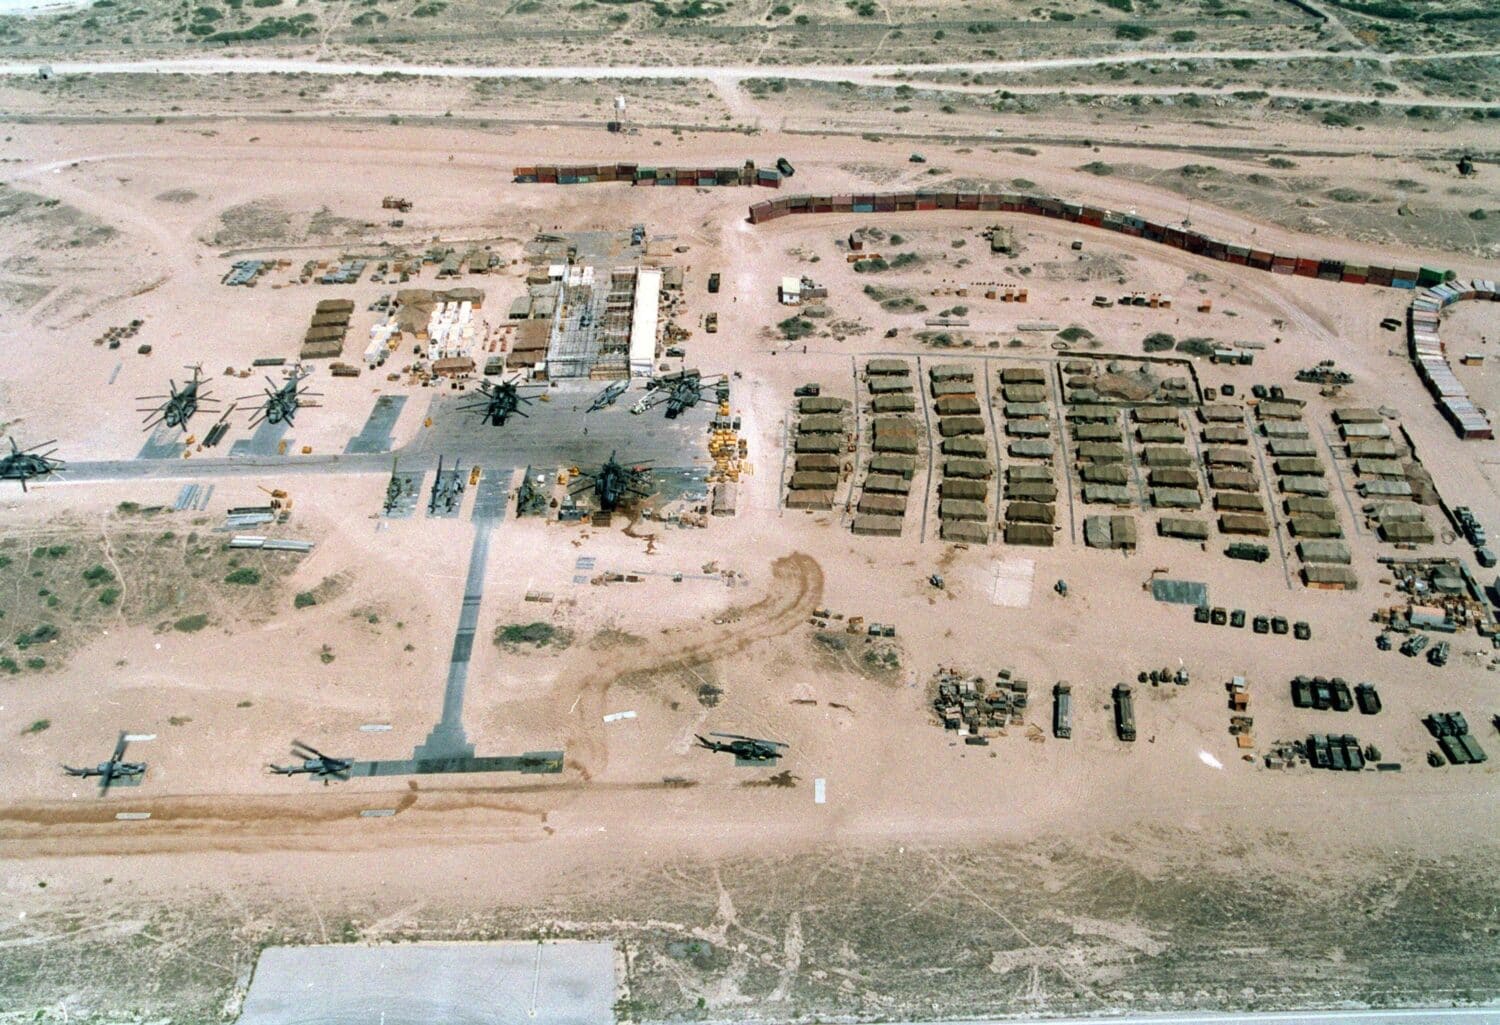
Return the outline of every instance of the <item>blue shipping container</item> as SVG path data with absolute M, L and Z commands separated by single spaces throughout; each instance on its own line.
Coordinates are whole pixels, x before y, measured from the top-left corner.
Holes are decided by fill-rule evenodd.
M 853 212 L 866 213 L 870 213 L 874 212 L 874 208 L 872 204 L 853 204 Z

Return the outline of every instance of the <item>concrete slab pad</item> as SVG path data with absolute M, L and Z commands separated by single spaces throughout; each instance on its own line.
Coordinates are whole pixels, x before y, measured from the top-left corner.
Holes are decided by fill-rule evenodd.
M 262 952 L 238 1025 L 432 1025 L 610 1025 L 615 994 L 614 961 L 611 943 L 510 943 L 504 944 L 272 947 Z
M 390 452 L 393 444 L 392 432 L 400 416 L 407 399 L 405 395 L 380 395 L 359 434 L 350 440 L 345 449 L 345 454 Z

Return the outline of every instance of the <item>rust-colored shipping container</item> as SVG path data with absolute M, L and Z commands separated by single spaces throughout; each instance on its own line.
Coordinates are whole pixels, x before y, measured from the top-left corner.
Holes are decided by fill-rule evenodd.
M 1256 250 L 1251 249 L 1249 254 L 1248 265 L 1263 270 L 1271 270 L 1274 257 L 1272 253 L 1268 251 Z
M 1295 263 L 1294 272 L 1297 276 L 1312 277 L 1316 277 L 1318 270 L 1318 261 L 1306 258 L 1295 258 Z

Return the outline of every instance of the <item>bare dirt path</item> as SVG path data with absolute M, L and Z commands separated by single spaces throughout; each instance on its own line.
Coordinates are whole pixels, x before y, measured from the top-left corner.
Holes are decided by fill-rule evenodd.
M 267 74 L 378 75 L 390 73 L 437 78 L 646 79 L 708 79 L 728 98 L 747 79 L 770 76 L 807 81 L 848 82 L 864 85 L 890 85 L 907 76 L 958 73 L 995 74 L 1166 61 L 1195 62 L 1212 60 L 1265 61 L 1327 60 L 1331 55 L 1324 49 L 1257 51 L 1146 51 L 1095 56 L 913 65 L 869 64 L 857 67 L 834 65 L 527 66 L 515 65 L 447 65 L 326 61 L 310 58 L 240 58 L 147 59 L 136 61 L 64 62 L 52 63 L 53 74 Z M 1405 60 L 1445 60 L 1500 56 L 1500 49 L 1481 49 L 1401 58 Z M 1423 99 L 1426 106 L 1465 109 L 1490 106 L 1477 100 Z M 1291 91 L 1276 94 L 1297 98 L 1364 100 L 1370 97 Z M 0 63 L 0 75 L 34 75 L 35 63 Z M 1075 91 L 1068 86 L 1048 86 L 1037 89 L 1048 93 Z M 1076 91 L 1095 93 L 1113 91 L 1095 86 L 1079 86 Z M 988 87 L 942 86 L 964 92 Z M 1120 89 L 1124 92 L 1149 92 L 1153 90 Z

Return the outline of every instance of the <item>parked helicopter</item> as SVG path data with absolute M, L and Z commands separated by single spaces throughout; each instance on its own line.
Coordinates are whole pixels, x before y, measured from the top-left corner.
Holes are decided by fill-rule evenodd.
M 294 756 L 301 759 L 301 763 L 285 766 L 272 764 L 268 767 L 273 773 L 291 776 L 299 774 L 307 774 L 316 778 L 345 780 L 349 778 L 353 764 L 352 760 L 331 757 L 300 741 L 294 741 L 291 750 Z
M 511 415 L 528 416 L 519 406 L 532 403 L 533 398 L 519 392 L 518 383 L 522 379 L 520 374 L 497 383 L 482 381 L 479 385 L 480 396 L 474 401 L 458 407 L 463 411 L 479 411 L 481 418 L 493 426 L 503 426 Z
M 732 753 L 738 762 L 776 762 L 788 747 L 785 743 L 720 732 L 710 732 L 708 736 L 694 735 L 700 746 L 710 751 Z M 725 738 L 725 740 L 710 740 L 711 737 Z
M 616 401 L 629 387 L 629 380 L 619 380 L 611 383 L 594 398 L 586 412 L 596 412 L 613 405 Z
M 303 369 L 300 364 L 293 368 L 286 381 L 278 387 L 270 377 L 266 378 L 268 385 L 261 393 L 244 396 L 242 400 L 265 398 L 261 405 L 252 416 L 250 427 L 257 427 L 263 420 L 272 424 L 285 423 L 293 426 L 296 413 L 305 404 L 304 399 L 318 397 L 319 393 L 310 392 L 301 387 L 301 382 L 311 375 L 311 371 Z
M 628 466 L 617 461 L 616 453 L 612 452 L 609 460 L 594 472 L 580 471 L 575 483 L 570 486 L 570 495 L 575 495 L 587 489 L 592 489 L 600 510 L 611 513 L 632 496 L 642 498 L 650 496 L 650 468 L 646 463 L 634 464 Z
M 28 480 L 49 477 L 66 467 L 63 461 L 52 457 L 53 449 L 42 452 L 36 451 L 54 443 L 49 441 L 20 450 L 13 436 L 10 440 L 12 452 L 0 457 L 0 480 L 15 480 L 20 482 L 24 491 L 28 490 L 27 485 Z
M 166 395 L 140 396 L 139 401 L 160 401 L 158 405 L 137 410 L 148 414 L 143 422 L 148 431 L 163 423 L 170 428 L 184 428 L 200 407 L 217 402 L 209 397 L 209 393 L 203 385 L 201 374 L 201 364 L 188 366 L 194 376 L 179 389 L 174 380 L 169 380 L 170 393 Z
M 122 732 L 119 736 L 116 746 L 109 760 L 94 767 L 77 768 L 63 765 L 66 775 L 82 778 L 99 777 L 99 794 L 104 795 L 116 780 L 137 780 L 145 773 L 147 766 L 145 762 L 135 763 L 121 761 L 128 743 L 127 734 Z

